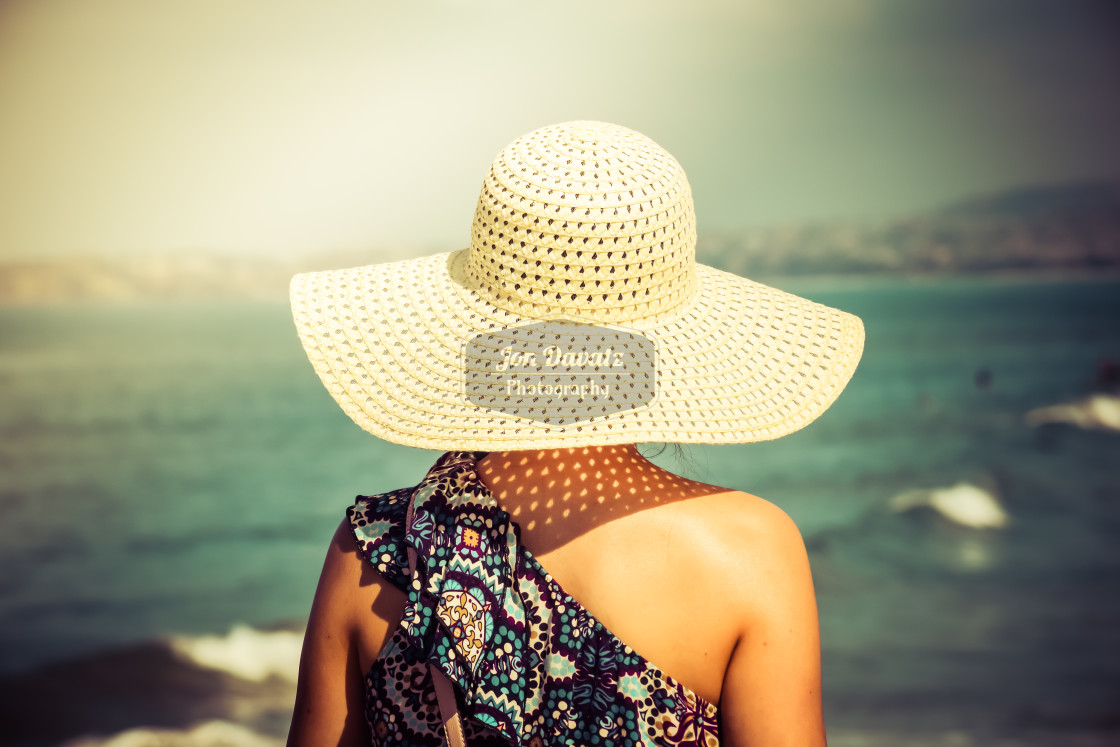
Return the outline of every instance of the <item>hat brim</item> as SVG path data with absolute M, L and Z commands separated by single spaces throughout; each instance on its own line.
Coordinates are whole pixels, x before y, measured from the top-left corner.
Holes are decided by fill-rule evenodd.
M 835 400 L 853 375 L 864 348 L 864 327 L 858 317 L 751 280 L 697 263 L 697 293 L 670 317 L 641 320 L 626 325 L 657 344 L 657 389 L 652 402 L 636 408 L 561 426 L 472 403 L 464 391 L 463 343 L 472 337 L 538 321 L 492 306 L 465 286 L 463 270 L 467 249 L 409 260 L 297 275 L 291 282 L 291 303 L 298 334 L 314 369 L 343 411 L 365 430 L 387 441 L 427 449 L 490 451 L 654 442 L 725 444 L 770 440 L 795 432 L 819 417 Z

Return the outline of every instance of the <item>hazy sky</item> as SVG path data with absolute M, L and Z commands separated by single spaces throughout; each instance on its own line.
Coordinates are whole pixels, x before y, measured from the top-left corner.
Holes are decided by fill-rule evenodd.
M 1120 175 L 1120 29 L 1114 0 L 627 0 L 378 2 L 374 0 L 0 0 L 0 257 L 202 250 L 254 254 L 302 254 L 318 250 L 401 249 L 441 251 L 465 246 L 480 182 L 493 156 L 510 140 L 538 126 L 570 119 L 601 119 L 627 125 L 656 139 L 680 160 L 693 186 L 701 232 L 805 220 L 896 216 L 1002 188 Z

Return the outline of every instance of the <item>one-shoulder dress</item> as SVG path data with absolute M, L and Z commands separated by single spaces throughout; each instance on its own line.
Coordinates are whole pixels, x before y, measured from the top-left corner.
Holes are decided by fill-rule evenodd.
M 661 671 L 609 631 L 559 586 L 521 543 L 520 530 L 478 477 L 476 463 L 486 452 L 451 451 L 441 456 L 419 485 L 374 496 L 359 496 L 347 515 L 361 554 L 382 576 L 408 595 L 403 618 L 365 677 L 366 714 L 372 745 L 443 745 L 444 730 L 430 667 L 436 667 L 451 681 L 468 747 L 495 745 L 542 747 L 546 745 L 718 745 L 719 709 Z M 409 547 L 414 550 L 415 573 L 410 573 Z

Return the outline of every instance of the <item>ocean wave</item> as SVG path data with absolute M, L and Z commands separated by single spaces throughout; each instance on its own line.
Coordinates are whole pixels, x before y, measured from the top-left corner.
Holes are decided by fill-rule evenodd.
M 891 511 L 899 513 L 926 506 L 931 508 L 944 518 L 956 524 L 975 529 L 1000 529 L 1008 524 L 1009 516 L 993 492 L 969 483 L 963 482 L 949 487 L 906 491 L 893 497 L 888 504 Z
M 157 729 L 139 728 L 129 729 L 107 737 L 96 737 L 84 736 L 65 742 L 61 747 L 279 747 L 281 740 L 261 734 L 242 726 L 226 721 L 212 720 L 188 729 Z
M 266 643 L 286 641 L 283 635 L 246 628 L 214 639 L 230 644 L 199 648 L 214 666 L 203 665 L 173 648 L 170 639 L 143 641 L 50 663 L 31 670 L 0 675 L 0 744 L 27 747 L 53 747 L 60 744 L 135 746 L 146 745 L 224 745 L 252 747 L 280 744 L 290 724 L 296 686 L 291 679 L 299 655 L 284 651 L 299 634 L 287 631 L 287 642 L 270 648 Z M 257 671 L 247 671 L 226 648 L 248 657 L 257 652 L 269 661 Z M 205 638 L 180 639 L 180 644 L 194 644 Z M 232 670 L 261 677 L 254 679 L 234 674 Z
M 1067 424 L 1087 429 L 1096 429 L 1120 432 L 1120 395 L 1096 394 L 1077 401 L 1032 409 L 1025 414 L 1024 419 L 1027 424 L 1035 427 L 1048 424 Z
M 245 625 L 234 625 L 226 636 L 199 636 L 195 637 L 177 636 L 170 638 L 169 643 L 172 650 L 200 666 L 225 672 L 246 680 L 260 683 L 273 675 L 291 683 L 297 682 L 300 654 L 304 635 L 302 631 L 261 631 Z

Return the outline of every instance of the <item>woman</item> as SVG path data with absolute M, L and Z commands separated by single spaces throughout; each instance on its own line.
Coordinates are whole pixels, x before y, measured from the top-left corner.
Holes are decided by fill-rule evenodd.
M 849 314 L 695 263 L 695 222 L 688 184 L 677 162 L 651 140 L 628 129 L 603 123 L 575 122 L 547 127 L 518 139 L 499 154 L 484 182 L 468 249 L 416 260 L 297 276 L 292 285 L 293 312 L 306 351 L 330 393 L 357 424 L 388 441 L 446 452 L 418 485 L 359 499 L 340 525 L 328 552 L 306 635 L 290 744 L 656 744 L 823 745 L 818 624 L 809 565 L 798 529 L 782 511 L 759 497 L 678 477 L 648 462 L 635 443 L 740 443 L 776 438 L 801 428 L 826 410 L 850 378 L 863 349 L 863 324 Z

